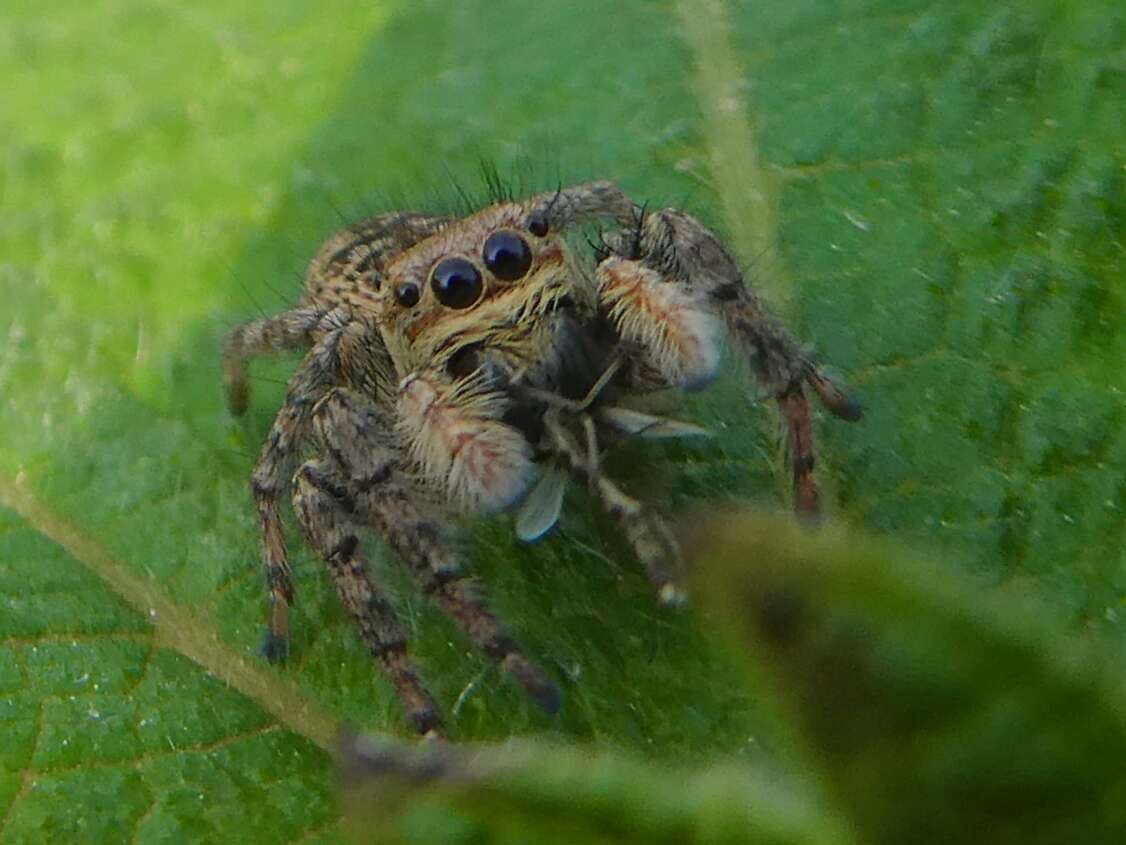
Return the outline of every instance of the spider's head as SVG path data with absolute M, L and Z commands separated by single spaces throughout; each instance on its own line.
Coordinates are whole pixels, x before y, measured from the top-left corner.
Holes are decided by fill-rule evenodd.
M 390 351 L 402 366 L 411 368 L 422 365 L 452 349 L 473 344 L 488 346 L 496 334 L 521 334 L 513 328 L 528 327 L 566 295 L 573 278 L 568 250 L 560 234 L 551 230 L 545 217 L 530 203 L 508 202 L 494 205 L 455 222 L 403 252 L 388 266 L 381 296 L 381 327 Z

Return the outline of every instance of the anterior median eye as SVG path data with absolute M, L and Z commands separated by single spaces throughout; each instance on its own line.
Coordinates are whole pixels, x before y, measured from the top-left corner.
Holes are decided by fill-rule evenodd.
M 483 290 L 483 281 L 477 268 L 468 260 L 459 257 L 445 258 L 437 264 L 432 271 L 430 285 L 441 304 L 454 309 L 464 309 L 472 306 L 479 300 Z
M 483 260 L 485 265 L 494 276 L 503 281 L 515 281 L 523 277 L 528 271 L 532 262 L 532 256 L 529 246 L 522 236 L 512 231 L 503 230 L 494 233 L 487 238 L 483 250 Z

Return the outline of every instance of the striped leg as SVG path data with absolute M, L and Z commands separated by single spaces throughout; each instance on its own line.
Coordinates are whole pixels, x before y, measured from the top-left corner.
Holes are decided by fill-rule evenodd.
M 422 588 L 458 623 L 475 646 L 498 662 L 546 712 L 554 712 L 560 707 L 560 693 L 541 668 L 529 660 L 468 579 L 461 560 L 444 539 L 437 520 L 425 515 L 426 507 L 400 469 L 400 449 L 392 439 L 393 425 L 388 413 L 353 390 L 334 389 L 317 405 L 314 422 L 317 434 L 327 454 L 331 455 L 341 470 L 356 513 L 371 525 L 403 562 Z
M 324 461 L 310 461 L 303 465 L 295 477 L 294 507 L 308 541 L 328 566 L 343 606 L 359 628 L 363 641 L 392 684 L 404 708 L 406 719 L 421 735 L 436 732 L 442 723 L 437 705 L 421 680 L 407 652 L 406 634 L 388 600 L 372 579 L 356 535 L 356 529 L 346 512 L 350 504 L 336 473 Z
M 646 510 L 642 503 L 627 494 L 600 472 L 596 445 L 589 426 L 584 426 L 587 433 L 587 447 L 585 451 L 561 422 L 557 413 L 549 411 L 543 419 L 553 448 L 567 463 L 573 473 L 585 479 L 610 515 L 619 522 L 634 551 L 657 590 L 661 603 L 673 605 L 683 603 L 686 596 L 681 585 L 683 565 L 679 544 L 661 521 Z
M 240 415 L 245 412 L 249 399 L 249 389 L 247 365 L 249 359 L 258 355 L 301 348 L 310 345 L 313 331 L 326 313 L 322 308 L 298 308 L 274 316 L 247 322 L 236 327 L 225 335 L 222 347 L 224 387 L 226 391 L 228 406 L 233 414 Z
M 721 338 L 726 330 L 749 358 L 763 387 L 778 403 L 793 476 L 795 509 L 812 518 L 819 513 L 819 496 L 813 470 L 813 440 L 806 386 L 811 387 L 833 414 L 849 421 L 859 420 L 862 411 L 817 366 L 783 325 L 770 315 L 746 281 L 733 258 L 712 233 L 691 216 L 671 208 L 649 214 L 637 212 L 634 224 L 604 237 L 597 272 L 603 310 L 616 327 L 622 344 L 632 352 L 625 365 L 629 389 L 642 390 L 672 386 L 691 389 L 705 385 L 716 375 L 721 358 Z
M 746 289 L 740 289 L 735 299 L 726 304 L 726 315 L 733 334 L 749 356 L 761 382 L 776 399 L 791 469 L 795 510 L 814 521 L 820 516 L 820 496 L 814 472 L 815 461 L 811 415 L 806 386 L 810 387 L 834 415 L 849 421 L 860 420 L 861 407 L 844 394 L 810 359 L 777 321 L 765 314 L 756 297 Z
M 279 498 L 287 492 L 291 483 L 291 473 L 309 433 L 313 405 L 339 378 L 340 362 L 337 356 L 343 330 L 337 330 L 326 335 L 310 351 L 290 380 L 285 403 L 276 416 L 251 477 L 251 490 L 259 517 L 262 538 L 263 560 L 270 597 L 270 608 L 267 629 L 262 647 L 262 654 L 272 662 L 283 662 L 288 654 L 289 627 L 288 608 L 294 599 L 291 573 L 278 506 Z

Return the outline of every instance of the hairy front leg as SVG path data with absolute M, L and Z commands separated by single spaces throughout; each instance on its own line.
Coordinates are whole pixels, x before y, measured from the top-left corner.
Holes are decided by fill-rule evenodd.
M 342 604 L 359 629 L 364 643 L 392 684 L 403 707 L 407 721 L 420 735 L 438 731 L 442 721 L 439 709 L 420 677 L 407 652 L 407 635 L 387 597 L 373 580 L 359 542 L 357 529 L 348 513 L 353 505 L 337 470 L 324 461 L 316 460 L 305 463 L 295 476 L 294 506 L 306 538 L 328 566 Z
M 414 372 L 402 380 L 397 399 L 397 423 L 411 457 L 429 480 L 439 485 L 448 500 L 465 513 L 498 512 L 518 501 L 534 481 L 537 473 L 531 446 L 522 433 L 502 420 L 511 400 L 500 388 L 506 383 L 504 374 L 483 366 L 468 378 L 454 379 L 433 369 Z
M 499 663 L 545 711 L 554 712 L 560 707 L 560 693 L 544 671 L 524 655 L 518 644 L 490 608 L 479 587 L 471 581 L 460 556 L 445 539 L 437 515 L 427 516 L 428 506 L 403 471 L 404 447 L 397 442 L 390 413 L 354 391 L 336 388 L 316 407 L 315 422 L 318 439 L 343 473 L 356 512 L 380 534 L 422 588 L 460 626 L 475 646 Z
M 649 214 L 637 211 L 633 225 L 606 236 L 597 271 L 602 308 L 618 331 L 624 347 L 631 353 L 625 379 L 633 388 L 643 390 L 671 386 L 694 389 L 714 379 L 721 359 L 721 336 L 729 333 L 750 361 L 761 384 L 778 405 L 793 477 L 794 503 L 798 512 L 815 517 L 821 508 L 815 479 L 812 427 L 806 388 L 810 387 L 836 416 L 852 421 L 860 418 L 860 408 L 835 385 L 777 319 L 773 318 L 744 279 L 734 259 L 711 232 L 690 215 L 672 208 Z

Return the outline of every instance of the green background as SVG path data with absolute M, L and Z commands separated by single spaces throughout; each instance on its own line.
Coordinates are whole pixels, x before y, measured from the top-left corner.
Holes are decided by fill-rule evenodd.
M 1126 14 L 1116 2 L 726 2 L 409 3 L 7 2 L 0 20 L 0 493 L 13 507 L 0 517 L 0 842 L 153 840 L 180 835 L 220 838 L 236 824 L 250 842 L 333 840 L 337 835 L 326 724 L 340 717 L 382 732 L 405 732 L 398 708 L 370 665 L 321 568 L 304 549 L 294 554 L 299 596 L 291 664 L 275 670 L 254 660 L 264 601 L 246 480 L 293 361 L 257 366 L 250 418 L 232 421 L 219 391 L 218 339 L 233 324 L 292 302 L 316 244 L 346 220 L 393 205 L 432 206 L 489 160 L 533 189 L 585 178 L 615 178 L 639 200 L 687 207 L 729 236 L 753 279 L 800 334 L 863 397 L 867 418 L 857 426 L 819 420 L 820 472 L 833 513 L 851 525 L 897 536 L 994 593 L 1045 596 L 1072 633 L 1120 650 L 1126 628 L 1126 290 L 1122 274 L 1126 219 Z M 546 718 L 469 649 L 457 631 L 386 565 L 427 679 L 448 710 L 456 738 L 489 740 L 527 733 L 586 740 L 677 763 L 729 757 L 769 769 L 798 769 L 755 683 L 742 684 L 739 655 L 706 637 L 707 613 L 668 614 L 655 608 L 645 579 L 592 501 L 575 492 L 561 530 L 537 547 L 517 547 L 503 518 L 474 528 L 467 547 L 498 608 L 565 688 L 561 716 Z M 749 404 L 745 373 L 731 361 L 732 375 L 684 412 L 721 434 L 707 446 L 632 448 L 615 466 L 626 481 L 676 512 L 717 501 L 783 502 L 786 484 L 769 407 Z M 125 583 L 154 591 L 169 613 L 118 598 Z M 240 693 L 208 674 L 242 666 Z

